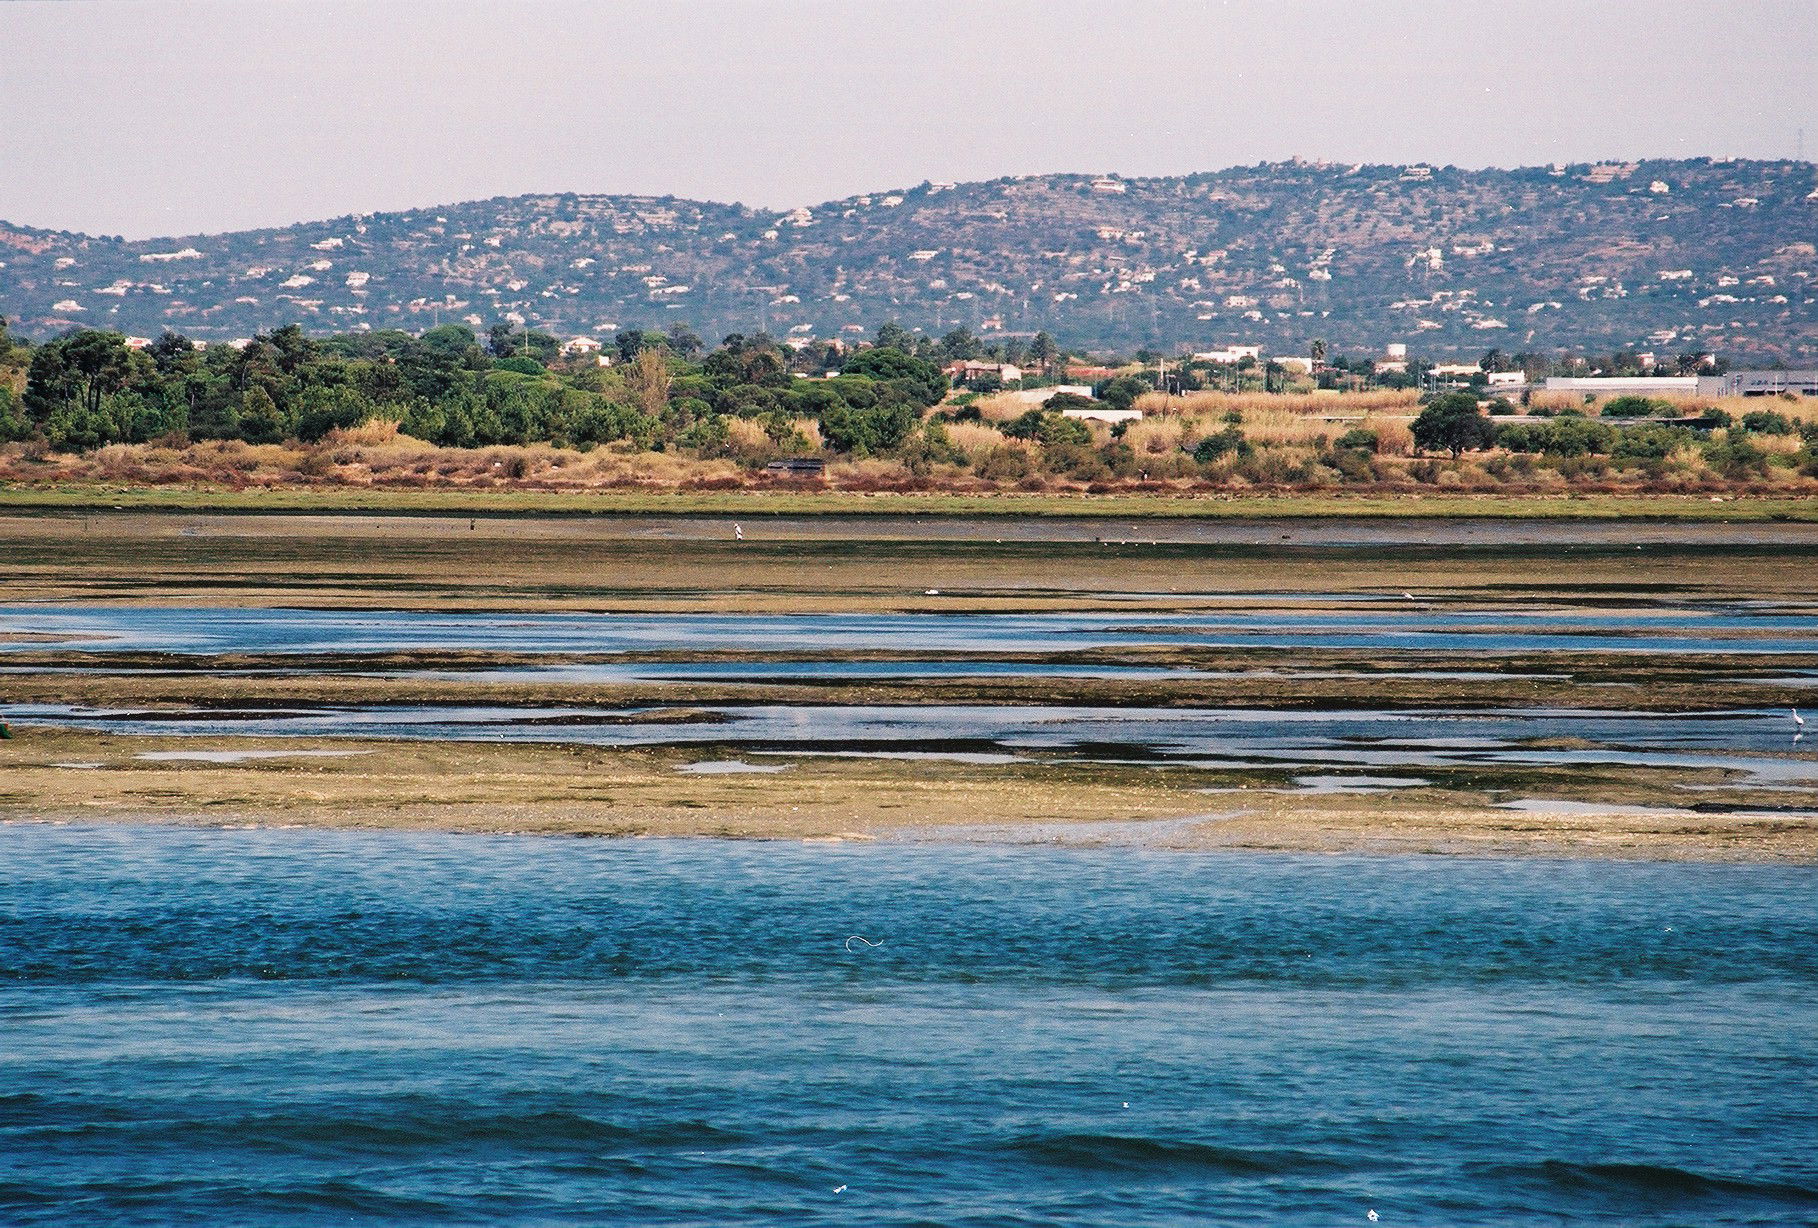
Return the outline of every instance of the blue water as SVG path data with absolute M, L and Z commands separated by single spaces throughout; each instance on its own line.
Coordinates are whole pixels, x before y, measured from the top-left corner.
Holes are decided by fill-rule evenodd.
M 1149 645 L 1220 647 L 1422 649 L 1477 652 L 1572 651 L 1818 653 L 1818 619 L 1739 604 L 1654 610 L 1568 611 L 1533 606 L 1507 609 L 1397 608 L 1336 612 L 1272 609 L 1222 610 L 1198 614 L 720 614 L 470 613 L 183 607 L 0 607 L 0 631 L 47 636 L 41 640 L 0 641 L 0 652 L 54 649 L 299 653 L 461 649 L 531 653 L 665 651 L 837 651 L 841 650 L 1054 652 Z
M 1679 713 L 1522 709 L 1459 711 L 1209 709 L 991 705 L 699 705 L 715 722 L 600 723 L 602 716 L 620 721 L 627 713 L 570 707 L 399 705 L 262 709 L 107 709 L 45 704 L 14 704 L 4 712 L 20 728 L 49 724 L 112 733 L 227 739 L 238 737 L 361 738 L 580 743 L 615 747 L 677 745 L 744 749 L 767 755 L 929 755 L 975 761 L 979 756 L 1184 764 L 1213 768 L 1278 768 L 1306 771 L 1566 764 L 1617 764 L 1645 768 L 1717 768 L 1733 773 L 1737 781 L 1797 789 L 1803 802 L 1818 802 L 1818 743 L 1807 744 L 1786 709 Z M 1564 749 L 1535 744 L 1569 736 L 1593 745 Z
M 0 1221 L 23 1224 L 573 1223 L 1339 1225 L 1524 1224 L 1818 1224 L 1818 880 L 1810 868 L 1219 855 L 1033 847 L 766 844 L 17 825 L 0 828 Z

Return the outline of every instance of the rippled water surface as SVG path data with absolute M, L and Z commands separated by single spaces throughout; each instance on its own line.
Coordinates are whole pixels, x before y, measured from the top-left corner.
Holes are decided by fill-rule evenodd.
M 1809 868 L 1195 855 L 1133 849 L 564 840 L 405 834 L 12 825 L 0 840 L 0 1221 L 38 1224 L 345 1223 L 1363 1224 L 1373 1208 L 1383 1224 L 1818 1224 L 1818 884 Z

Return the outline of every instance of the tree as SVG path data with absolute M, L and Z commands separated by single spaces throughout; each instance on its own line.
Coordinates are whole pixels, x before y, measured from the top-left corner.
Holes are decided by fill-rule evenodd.
M 647 348 L 639 352 L 626 373 L 626 380 L 644 413 L 653 417 L 659 415 L 667 405 L 671 380 L 671 373 L 668 360 L 662 348 Z
M 1456 458 L 1466 451 L 1488 446 L 1495 437 L 1495 426 L 1480 411 L 1475 397 L 1467 393 L 1452 393 L 1433 399 L 1410 426 L 1415 443 L 1424 451 L 1447 450 Z
M 1058 348 L 1050 334 L 1045 331 L 1038 331 L 1029 343 L 1027 352 L 1029 359 L 1044 376 L 1050 373 L 1051 366 L 1059 354 Z
M 913 344 L 913 337 L 909 331 L 894 321 L 887 321 L 878 325 L 873 331 L 874 345 L 880 348 L 890 348 L 908 352 Z
M 420 341 L 433 355 L 449 360 L 458 360 L 465 355 L 468 349 L 476 344 L 476 337 L 472 329 L 462 324 L 449 323 L 431 328 L 422 334 Z M 507 325 L 505 336 L 509 337 L 509 329 Z
M 667 334 L 667 345 L 670 350 L 681 358 L 692 360 L 704 350 L 705 346 L 700 336 L 689 325 L 678 323 L 670 327 Z
M 828 411 L 820 420 L 820 430 L 827 443 L 836 450 L 864 455 L 884 452 L 896 447 L 914 430 L 919 418 L 910 406 L 899 403 L 894 405 L 882 405 L 866 410 L 856 410 L 840 406 Z
M 780 347 L 769 337 L 763 334 L 750 335 L 732 334 L 725 338 L 720 349 L 709 355 L 702 367 L 708 378 L 717 386 L 750 385 L 785 387 L 791 382 L 787 360 Z
M 980 358 L 982 351 L 981 344 L 968 328 L 961 326 L 950 331 L 941 338 L 939 345 L 944 356 L 950 360 L 968 360 Z
M 944 397 L 948 389 L 947 379 L 934 364 L 892 348 L 878 347 L 854 353 L 842 367 L 842 376 L 862 376 L 895 384 L 900 387 L 920 405 L 929 406 L 936 404 Z
M 105 411 L 111 398 L 124 391 L 134 371 L 133 352 L 126 347 L 121 334 L 81 330 L 35 349 L 28 372 L 23 404 L 31 422 L 48 435 L 55 434 L 79 447 L 120 439 L 123 434 Z M 56 432 L 49 429 L 54 421 Z
M 1114 378 L 1106 382 L 1099 390 L 1099 398 L 1109 408 L 1122 410 L 1130 408 L 1138 397 L 1151 390 L 1150 382 L 1138 376 L 1127 375 Z

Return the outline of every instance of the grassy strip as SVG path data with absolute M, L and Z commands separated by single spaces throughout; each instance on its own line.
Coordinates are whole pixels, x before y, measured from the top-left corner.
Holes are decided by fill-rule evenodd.
M 1712 521 L 1818 521 L 1818 498 L 1681 495 L 1480 495 L 1212 494 L 1196 496 L 1149 494 L 1025 494 L 865 493 L 830 491 L 642 491 L 564 492 L 520 490 L 389 490 L 301 487 L 243 489 L 66 483 L 46 486 L 0 485 L 0 510 L 153 510 L 195 512 L 376 514 L 399 515 L 608 515 L 739 516 L 898 515 L 1147 518 L 1317 518 L 1321 517 Z

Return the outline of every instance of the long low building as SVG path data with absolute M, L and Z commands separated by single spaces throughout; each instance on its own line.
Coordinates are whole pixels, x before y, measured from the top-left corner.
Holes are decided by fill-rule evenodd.
M 1698 393 L 1709 396 L 1765 396 L 1789 393 L 1818 398 L 1818 370 L 1741 370 L 1720 375 L 1699 377 Z
M 1548 392 L 1575 392 L 1591 396 L 1635 394 L 1642 395 L 1695 395 L 1700 393 L 1700 378 L 1696 376 L 1616 376 L 1612 377 L 1548 377 L 1545 387 Z

